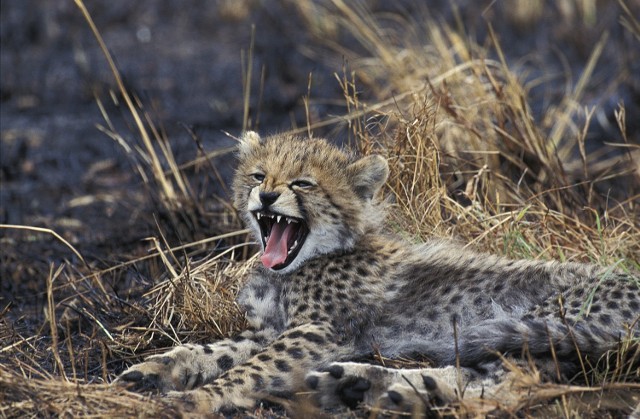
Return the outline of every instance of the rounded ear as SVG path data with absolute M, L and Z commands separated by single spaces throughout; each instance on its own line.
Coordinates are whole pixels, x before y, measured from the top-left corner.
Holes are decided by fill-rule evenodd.
M 251 131 L 247 131 L 242 134 L 238 145 L 238 149 L 241 154 L 248 154 L 251 149 L 259 146 L 261 142 L 261 138 L 257 132 Z
M 371 200 L 384 184 L 388 178 L 389 170 L 387 161 L 381 155 L 370 155 L 360 159 L 348 166 L 348 170 L 352 178 L 354 186 L 354 190 L 359 197 L 367 200 Z

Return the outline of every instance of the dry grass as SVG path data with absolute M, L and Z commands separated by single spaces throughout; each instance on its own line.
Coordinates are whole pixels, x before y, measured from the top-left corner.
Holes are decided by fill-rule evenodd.
M 392 174 L 386 191 L 391 201 L 389 227 L 413 242 L 434 236 L 452 237 L 478 249 L 519 257 L 585 261 L 632 271 L 640 271 L 640 207 L 640 150 L 625 133 L 624 104 L 619 107 L 617 119 L 623 143 L 587 156 L 585 145 L 590 112 L 580 104 L 589 85 L 590 67 L 564 97 L 536 118 L 528 105 L 529 87 L 511 69 L 494 34 L 487 45 L 477 45 L 458 30 L 433 20 L 426 14 L 402 19 L 394 15 L 374 16 L 359 3 L 302 0 L 294 2 L 298 15 L 307 22 L 308 29 L 330 52 L 322 56 L 341 65 L 346 56 L 350 67 L 339 77 L 346 103 L 345 116 L 310 124 L 310 128 L 345 122 L 355 146 L 365 153 L 383 153 L 389 160 Z M 208 213 L 183 170 L 191 165 L 207 164 L 206 156 L 182 167 L 176 163 L 168 140 L 137 99 L 127 94 L 114 65 L 112 69 L 138 139 L 132 142 L 116 131 L 105 110 L 105 132 L 126 149 L 155 204 L 159 236 L 150 240 L 150 253 L 100 271 L 94 266 L 51 266 L 48 285 L 47 323 L 34 335 L 15 328 L 0 315 L 0 417 L 167 416 L 174 414 L 155 399 L 96 384 L 108 382 L 127 364 L 176 343 L 205 341 L 233 334 L 244 327 L 244 321 L 233 299 L 255 260 L 248 257 L 245 234 L 228 202 L 219 202 L 219 212 Z M 640 391 L 640 369 L 628 361 L 638 358 L 638 346 L 631 346 L 610 359 L 604 374 L 590 374 L 587 384 L 546 382 L 534 367 L 508 366 L 517 374 L 504 401 L 468 400 L 445 411 L 458 417 L 497 414 L 525 416 L 615 416 L 627 412 Z M 513 20 L 542 19 L 545 12 L 541 2 L 525 2 L 533 7 L 528 13 L 498 3 Z M 221 225 L 226 233 L 198 243 L 192 233 L 203 220 Z M 595 1 L 561 1 L 581 19 L 594 19 Z M 622 7 L 621 24 L 640 41 L 635 15 Z M 130 270 L 148 273 L 117 288 L 113 279 Z M 175 236 L 193 238 L 184 245 L 176 246 L 162 232 L 177 229 Z M 600 58 L 606 37 L 592 47 L 590 66 Z M 222 250 L 203 257 L 210 242 L 223 243 Z M 373 96 L 365 101 L 357 94 L 362 85 Z M 346 35 L 358 43 L 353 50 L 342 41 Z M 257 409 L 255 416 L 271 416 L 275 413 Z M 303 404 L 290 412 L 310 412 Z M 409 366 L 411 361 L 397 361 L 396 366 Z M 371 412 L 359 411 L 351 415 L 363 417 Z

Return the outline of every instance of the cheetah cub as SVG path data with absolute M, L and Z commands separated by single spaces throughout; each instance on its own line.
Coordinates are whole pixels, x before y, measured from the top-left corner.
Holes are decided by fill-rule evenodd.
M 204 345 L 182 345 L 129 368 L 115 381 L 136 389 L 155 389 L 188 410 L 207 413 L 226 408 L 248 408 L 260 400 L 295 396 L 297 392 L 313 393 L 322 407 L 355 406 L 360 402 L 406 408 L 423 401 L 446 403 L 458 398 L 457 385 L 486 380 L 487 366 L 495 364 L 498 354 L 521 355 L 524 346 L 534 358 L 549 358 L 552 348 L 564 371 L 570 375 L 578 354 L 594 363 L 626 336 L 639 337 L 640 278 L 589 265 L 512 259 L 471 252 L 460 245 L 434 240 L 416 246 L 382 233 L 384 211 L 375 198 L 388 177 L 388 162 L 376 154 L 359 159 L 321 139 L 303 139 L 285 134 L 265 138 L 248 131 L 238 145 L 239 164 L 233 185 L 235 205 L 261 245 L 261 266 L 254 271 L 238 297 L 250 327 L 235 337 Z M 371 355 L 374 349 L 387 358 L 422 354 L 442 368 L 422 370 L 395 370 L 351 361 Z M 462 368 L 452 368 L 458 361 Z

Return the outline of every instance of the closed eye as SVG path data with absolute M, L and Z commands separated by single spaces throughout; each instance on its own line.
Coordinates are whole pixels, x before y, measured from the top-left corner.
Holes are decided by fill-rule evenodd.
M 312 182 L 307 180 L 296 180 L 292 182 L 291 182 L 290 186 L 292 187 L 296 187 L 304 189 L 306 189 L 314 187 L 316 185 Z
M 250 175 L 257 181 L 259 182 L 263 182 L 265 178 L 265 175 L 261 173 L 254 173 Z

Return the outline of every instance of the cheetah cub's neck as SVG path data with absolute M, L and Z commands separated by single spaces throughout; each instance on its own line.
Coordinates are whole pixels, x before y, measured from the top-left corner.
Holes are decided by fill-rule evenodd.
M 387 161 L 377 154 L 358 159 L 322 139 L 304 139 L 290 135 L 278 135 L 262 138 L 255 132 L 247 132 L 242 136 L 239 146 L 239 163 L 234 182 L 234 203 L 262 247 L 261 261 L 266 269 L 279 274 L 287 274 L 296 270 L 306 261 L 325 254 L 351 251 L 356 243 L 368 234 L 376 233 L 380 228 L 384 215 L 374 198 L 387 179 L 389 171 Z

